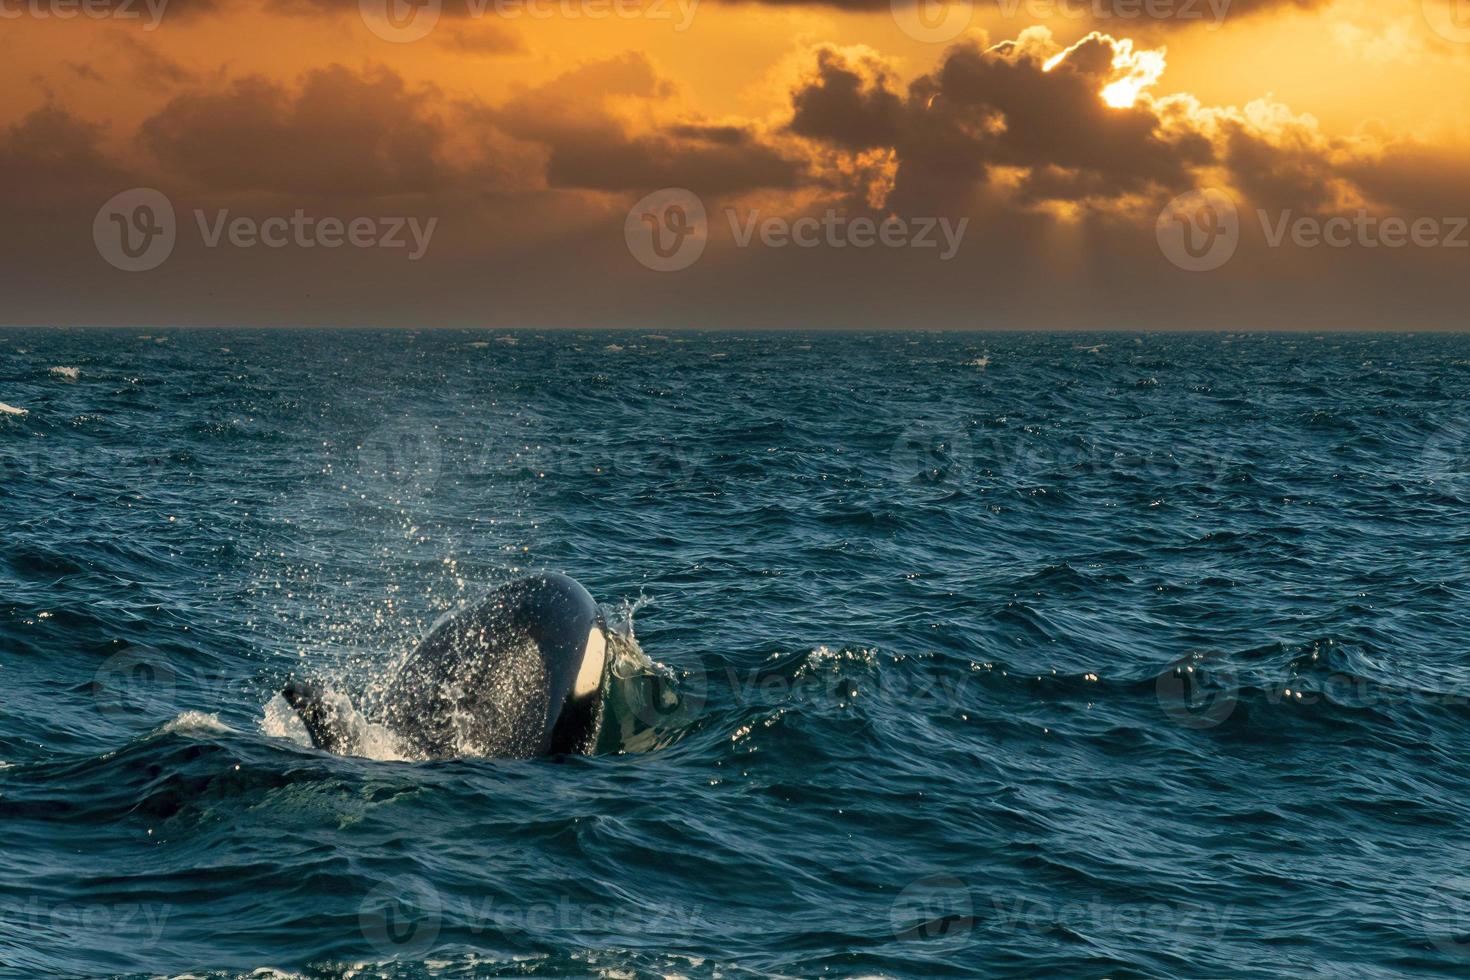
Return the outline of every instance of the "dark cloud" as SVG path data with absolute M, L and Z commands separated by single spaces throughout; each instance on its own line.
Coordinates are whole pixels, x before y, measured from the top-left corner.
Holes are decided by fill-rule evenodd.
M 130 67 L 131 80 L 137 87 L 153 90 L 166 90 L 194 83 L 198 77 L 196 73 L 161 52 L 157 45 L 130 34 L 118 34 L 114 43 L 123 53 Z
M 801 182 L 802 166 L 772 149 L 748 139 L 733 143 L 706 143 L 686 141 L 660 134 L 612 141 L 561 139 L 551 145 L 547 176 L 551 186 L 615 191 L 652 189 L 669 186 L 686 187 L 703 194 L 723 195 L 761 188 L 793 188 Z
M 100 82 L 104 80 L 103 76 L 93 68 L 90 63 L 80 63 L 67 61 L 65 64 L 77 77 L 83 80 Z
M 385 68 L 360 74 L 337 65 L 307 73 L 298 92 L 257 76 L 241 79 L 217 91 L 192 92 L 175 98 L 140 128 L 141 141 L 166 168 L 212 190 L 274 192 L 310 197 L 331 197 L 427 193 L 434 190 L 439 172 L 434 155 L 443 135 L 439 121 L 426 111 L 426 95 L 410 91 L 400 77 Z
M 727 145 L 739 145 L 748 143 L 753 135 L 748 129 L 738 126 L 721 126 L 690 124 L 681 124 L 667 127 L 665 131 L 668 135 L 678 138 Z
M 0 171 L 7 176 L 0 184 L 0 196 L 8 205 L 29 210 L 68 206 L 77 201 L 90 202 L 93 209 L 132 178 L 108 153 L 104 143 L 107 130 L 105 126 L 78 118 L 59 106 L 47 105 L 32 112 L 0 134 Z
M 1458 155 L 1417 146 L 1382 147 L 1327 139 L 1311 120 L 1269 103 L 1234 109 L 1203 107 L 1189 97 L 1141 98 L 1130 107 L 1109 107 L 1099 93 L 1115 77 L 1116 42 L 1092 37 L 1047 69 L 1059 48 L 1041 31 L 987 50 L 965 42 L 946 53 L 935 70 L 905 85 L 876 55 L 817 52 L 782 125 L 700 116 L 642 54 L 587 63 L 546 84 L 519 88 L 488 106 L 409 85 L 391 70 L 327 67 L 290 82 L 176 74 L 166 103 L 134 136 L 49 105 L 0 132 L 0 270 L 9 322 L 455 325 L 973 327 L 1404 327 L 1402 296 L 1412 296 L 1416 328 L 1463 320 L 1463 251 L 1267 248 L 1248 210 L 1239 254 L 1217 272 L 1186 274 L 1163 256 L 1152 228 L 1162 200 L 1186 187 L 1225 183 L 1246 205 L 1309 211 L 1360 195 L 1375 208 L 1442 216 L 1470 211 Z M 414 214 L 441 219 L 431 252 L 414 264 L 386 251 L 204 248 L 190 212 L 217 207 L 264 216 L 302 207 L 317 215 Z M 769 218 L 869 207 L 887 214 L 970 217 L 964 244 L 950 262 L 932 250 L 737 246 L 724 211 L 748 190 Z M 686 186 L 705 196 L 711 245 L 696 265 L 673 276 L 646 271 L 633 259 L 623 236 L 628 206 L 648 188 Z M 158 270 L 135 276 L 107 267 L 90 233 L 97 207 L 121 189 L 156 186 L 174 201 L 181 227 L 176 253 Z
M 885 73 L 859 70 L 830 49 L 819 53 L 816 76 L 793 94 L 792 132 L 851 151 L 888 145 L 896 151 L 897 169 L 890 202 L 896 207 L 954 208 L 999 166 L 1029 171 L 1021 190 L 1030 199 L 1075 199 L 1095 196 L 1112 197 L 1158 188 L 1175 190 L 1191 184 L 1191 169 L 1212 160 L 1211 144 L 1202 135 L 1176 132 L 1144 101 L 1126 109 L 1108 106 L 1098 94 L 1115 75 L 1113 41 L 1096 34 L 1078 44 L 1059 62 L 1051 63 L 1051 50 L 1034 36 L 1025 43 L 1008 42 L 986 49 L 971 41 L 952 47 L 937 70 L 914 81 L 901 98 Z
M 1206 0 L 1172 0 L 1168 7 L 1171 16 L 1146 18 L 1141 11 L 1147 8 L 1138 0 L 1030 0 L 975 0 L 973 10 L 976 21 L 999 14 L 1009 17 L 1031 19 L 1034 10 L 1096 13 L 1097 26 L 1138 25 L 1156 25 L 1182 27 L 1213 22 L 1214 15 Z M 1330 0 L 1228 0 L 1225 17 L 1247 17 L 1276 12 L 1307 10 L 1325 6 Z M 752 2 L 783 7 L 813 6 L 856 12 L 886 12 L 892 9 L 894 0 L 726 0 L 726 2 L 748 3 Z M 931 0 L 900 0 L 909 4 L 926 3 Z
M 542 86 L 519 93 L 502 108 L 486 111 L 486 118 L 511 137 L 541 145 L 546 151 L 546 180 L 551 187 L 615 191 L 645 190 L 668 186 L 686 187 L 700 193 L 720 195 L 760 188 L 791 188 L 801 181 L 802 165 L 763 142 L 748 128 L 685 122 L 643 133 L 630 133 L 628 125 L 609 109 L 607 99 L 635 99 L 657 104 L 675 95 L 674 87 L 660 76 L 643 55 L 633 54 L 586 64 Z
M 1392 146 L 1378 154 L 1345 162 L 1341 172 L 1352 179 L 1368 199 L 1384 207 L 1414 214 L 1440 217 L 1470 216 L 1470 185 L 1464 177 L 1470 170 L 1470 162 L 1464 152 L 1411 143 Z
M 357 16 L 361 13 L 361 0 L 266 0 L 265 9 L 271 12 L 292 16 L 336 15 L 346 13 Z M 475 19 L 491 23 L 497 19 L 493 0 L 442 0 L 439 7 L 439 16 L 452 20 Z
M 799 135 L 836 144 L 847 149 L 857 150 L 896 145 L 904 128 L 904 103 L 891 89 L 894 81 L 881 69 L 870 65 L 862 72 L 830 49 L 818 51 L 817 80 L 793 93 L 793 116 L 789 129 Z
M 1237 122 L 1230 122 L 1226 127 L 1224 158 L 1236 186 L 1254 206 L 1277 211 L 1320 212 L 1331 209 L 1335 202 L 1334 184 L 1336 169 L 1326 155 L 1327 149 L 1312 134 L 1296 129 L 1273 133 L 1269 139 Z

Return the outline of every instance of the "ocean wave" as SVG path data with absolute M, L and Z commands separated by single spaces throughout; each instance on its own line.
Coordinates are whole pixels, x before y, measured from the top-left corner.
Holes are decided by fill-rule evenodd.
M 1287 336 L 734 334 L 526 333 L 480 357 L 499 331 L 347 332 L 175 332 L 163 347 L 145 331 L 21 332 L 0 377 L 7 401 L 32 413 L 0 416 L 0 639 L 9 709 L 0 720 L 0 919 L 3 968 L 24 976 L 717 976 L 1230 975 L 1286 969 L 1326 974 L 1455 973 L 1464 962 L 1457 852 L 1464 834 L 1467 700 L 1464 423 L 1466 338 L 1343 336 L 1324 346 Z M 407 761 L 380 740 L 374 693 L 436 620 L 509 578 L 540 569 L 568 570 L 608 604 L 616 675 L 598 753 L 564 759 Z M 337 756 L 314 749 L 277 691 L 306 677 L 349 699 L 362 721 L 361 755 Z M 81 383 L 61 383 L 49 365 L 78 365 Z

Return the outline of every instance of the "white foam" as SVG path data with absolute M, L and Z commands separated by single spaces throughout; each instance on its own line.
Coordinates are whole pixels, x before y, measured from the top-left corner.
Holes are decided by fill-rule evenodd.
M 51 374 L 71 380 L 77 380 L 79 376 L 79 371 L 76 367 L 60 366 L 53 366 L 50 370 Z
M 23 408 L 16 407 L 0 401 L 0 414 L 16 416 L 24 416 L 28 414 L 28 410 Z
M 187 710 L 155 731 L 155 735 L 174 733 L 185 734 L 203 732 L 226 732 L 230 730 L 219 718 L 217 714 Z
M 299 715 L 280 694 L 276 694 L 266 703 L 259 727 L 262 734 L 271 737 L 284 738 L 304 746 L 311 746 L 309 734 Z
M 348 696 L 327 690 L 322 696 L 335 716 L 334 722 L 342 730 L 344 737 L 344 754 L 363 757 L 379 761 L 408 761 L 398 738 L 385 726 L 368 721 L 352 704 Z M 264 707 L 264 712 L 259 726 L 262 733 L 268 736 L 285 738 L 304 746 L 312 745 L 309 734 L 299 715 L 278 693 Z

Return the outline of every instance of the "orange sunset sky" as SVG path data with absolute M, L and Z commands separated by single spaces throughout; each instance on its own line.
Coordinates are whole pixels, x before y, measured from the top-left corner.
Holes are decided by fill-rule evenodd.
M 388 8 L 379 0 L 0 0 L 0 155 L 4 320 L 7 324 L 983 328 L 1435 329 L 1465 326 L 1470 265 L 1470 4 L 1459 0 L 992 0 L 978 4 L 692 0 L 457 0 Z M 415 221 L 428 240 L 404 246 L 210 240 L 220 221 L 286 219 L 299 212 L 308 220 Z M 157 190 L 174 210 L 169 254 L 150 269 L 120 269 L 98 240 L 131 222 L 98 211 L 133 187 Z M 651 268 L 639 258 L 637 203 L 653 194 L 646 235 L 669 229 L 664 188 L 680 188 L 703 208 L 699 255 L 681 268 Z M 1167 231 L 1215 236 L 1219 215 L 1199 216 L 1202 201 L 1234 208 L 1230 256 L 1200 269 L 1172 254 Z M 830 215 L 831 233 L 806 247 L 739 230 Z M 964 228 L 953 248 L 918 246 L 917 227 Z M 903 244 L 859 243 L 883 221 L 908 230 Z M 1331 244 L 1309 234 L 1339 218 Z M 1305 238 L 1277 233 L 1305 219 Z

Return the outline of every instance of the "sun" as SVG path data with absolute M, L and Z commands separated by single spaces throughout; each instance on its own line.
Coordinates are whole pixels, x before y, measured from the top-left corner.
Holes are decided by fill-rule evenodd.
M 1123 72 L 1123 76 L 1102 88 L 1101 97 L 1108 106 L 1121 109 L 1131 108 L 1145 89 L 1152 87 L 1159 79 L 1166 67 L 1166 48 L 1135 50 L 1131 39 L 1116 41 L 1112 69 Z

